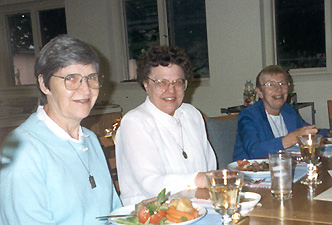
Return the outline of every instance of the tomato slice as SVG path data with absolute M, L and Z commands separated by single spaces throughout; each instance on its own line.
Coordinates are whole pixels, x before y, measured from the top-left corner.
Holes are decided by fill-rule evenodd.
M 148 220 L 149 216 L 150 218 L 149 211 L 148 209 L 143 209 L 143 208 L 139 210 L 137 214 L 137 216 L 139 220 L 140 223 L 144 223 Z
M 250 163 L 249 162 L 249 161 L 245 159 L 243 160 L 237 160 L 237 164 L 242 167 Z
M 158 212 L 150 216 L 149 214 L 149 210 L 147 209 L 140 209 L 137 215 L 140 223 L 144 223 L 143 224 L 150 218 L 149 224 L 157 224 L 161 221 L 160 220 L 166 216 L 166 212 L 163 210 L 158 210 Z
M 158 224 L 162 218 L 164 218 L 166 216 L 166 212 L 163 210 L 159 210 L 159 211 L 150 217 L 150 223 L 154 224 Z

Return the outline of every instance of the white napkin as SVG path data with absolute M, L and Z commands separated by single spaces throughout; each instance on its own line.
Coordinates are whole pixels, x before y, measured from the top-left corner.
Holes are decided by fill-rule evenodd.
M 332 188 L 329 188 L 329 189 L 318 195 L 319 196 L 314 197 L 314 200 L 319 200 L 328 201 L 332 201 Z
M 332 170 L 328 170 L 328 172 L 330 175 L 331 177 L 332 175 Z
M 314 196 L 314 200 L 332 201 L 332 188 L 329 188 L 329 189 L 319 195 L 315 197 Z M 328 172 L 330 175 L 331 177 L 332 175 L 332 170 L 328 170 Z

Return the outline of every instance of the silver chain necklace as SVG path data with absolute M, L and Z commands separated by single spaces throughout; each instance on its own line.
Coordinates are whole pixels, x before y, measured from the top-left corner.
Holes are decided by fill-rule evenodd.
M 188 157 L 188 156 L 184 149 L 183 133 L 182 125 L 180 119 L 179 120 L 181 131 L 181 143 L 182 141 L 181 145 L 178 143 L 176 139 L 170 131 L 166 128 L 166 129 L 168 132 L 172 137 L 175 141 L 175 143 L 179 146 L 182 151 L 182 154 L 185 159 L 189 158 Z
M 76 154 L 79 159 L 84 167 L 88 173 L 89 177 L 88 178 L 92 189 L 93 189 L 97 186 L 96 185 L 94 178 L 91 174 L 90 172 L 89 157 L 88 160 L 88 167 L 85 165 L 82 159 L 79 155 L 78 153 L 72 144 L 68 141 L 67 141 L 72 148 L 73 150 Z M 88 150 L 87 148 L 86 150 Z

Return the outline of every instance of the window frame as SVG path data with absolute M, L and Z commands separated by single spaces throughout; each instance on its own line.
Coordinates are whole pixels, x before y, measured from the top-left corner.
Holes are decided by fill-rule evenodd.
M 125 3 L 128 0 L 121 0 L 120 9 L 122 13 L 122 19 L 121 17 L 122 25 L 122 29 L 124 41 L 124 55 L 123 57 L 124 61 L 125 73 L 121 76 L 120 80 L 120 84 L 121 83 L 137 82 L 137 80 L 130 80 L 129 55 L 128 40 L 127 31 L 127 27 Z M 160 45 L 169 45 L 169 36 L 168 27 L 167 8 L 167 4 L 166 0 L 156 0 L 157 2 L 158 19 L 159 33 L 159 37 Z M 209 80 L 211 72 L 209 72 L 208 77 L 193 78 L 193 81 L 198 80 L 200 81 L 205 80 Z M 207 36 L 208 35 L 208 31 L 206 31 Z M 208 58 L 208 62 L 210 63 L 210 61 Z
M 272 0 L 261 0 L 261 9 L 262 19 L 261 24 L 262 34 L 263 66 L 265 66 L 273 64 L 277 64 L 277 46 L 276 39 L 275 2 Z M 332 74 L 332 51 L 331 47 L 332 37 L 332 5 L 330 0 L 324 0 L 325 33 L 326 63 L 326 67 L 318 68 L 291 69 L 290 68 L 290 73 L 295 76 L 302 75 L 313 75 Z
M 12 54 L 10 46 L 10 36 L 8 27 L 8 23 L 6 19 L 7 16 L 22 13 L 30 13 L 31 19 L 31 23 L 33 39 L 34 47 L 35 45 L 34 53 L 35 57 L 41 49 L 42 45 L 40 28 L 39 11 L 61 8 L 65 8 L 65 4 L 64 0 L 50 0 L 48 1 L 41 1 L 26 3 L 22 3 L 6 5 L 0 7 L 0 26 L 4 28 L 0 30 L 0 34 L 3 38 L 0 38 L 0 43 L 3 49 L 3 56 L 4 60 L 0 64 L 0 66 L 4 68 L 0 73 L 2 74 L 0 80 L 3 86 L 0 86 L 0 90 L 15 90 L 19 89 L 27 91 L 35 91 L 35 84 L 22 85 L 20 86 L 16 85 L 12 85 L 14 77 L 13 70 Z

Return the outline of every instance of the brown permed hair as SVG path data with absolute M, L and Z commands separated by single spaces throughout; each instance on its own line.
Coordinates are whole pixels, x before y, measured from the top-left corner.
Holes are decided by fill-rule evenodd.
M 191 64 L 188 56 L 183 49 L 177 47 L 167 46 L 156 46 L 149 51 L 145 53 L 141 56 L 137 62 L 137 80 L 143 89 L 145 90 L 144 86 L 144 82 L 147 82 L 150 74 L 152 67 L 157 67 L 160 65 L 165 67 L 171 64 L 175 64 L 182 68 L 185 78 L 189 83 L 193 77 L 193 73 Z

